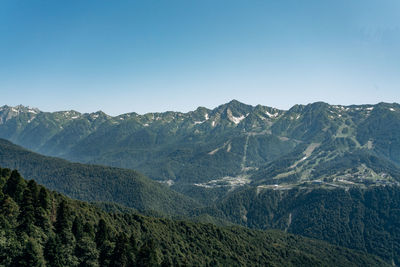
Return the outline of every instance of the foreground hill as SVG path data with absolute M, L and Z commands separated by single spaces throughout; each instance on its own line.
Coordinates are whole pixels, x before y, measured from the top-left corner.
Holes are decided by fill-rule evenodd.
M 199 224 L 151 218 L 135 214 L 107 213 L 85 202 L 73 201 L 55 192 L 51 192 L 31 181 L 27 181 L 21 178 L 17 171 L 6 169 L 0 169 L 0 226 L 0 265 L 5 266 L 174 266 L 344 266 L 390 266 L 376 257 L 364 253 L 330 245 L 326 243 L 276 231 L 261 231 L 249 230 L 238 227 L 222 228 L 207 224 Z
M 92 201 L 115 202 L 140 211 L 154 211 L 163 213 L 167 215 L 183 215 L 188 213 L 188 211 L 199 206 L 196 202 L 185 196 L 176 192 L 161 184 L 153 181 L 146 177 L 132 170 L 127 170 L 109 167 L 71 163 L 65 160 L 40 155 L 22 148 L 13 144 L 6 140 L 0 139 L 0 166 L 13 169 L 18 168 L 25 177 L 28 177 L 49 188 L 55 190 L 73 198 L 88 201 Z
M 139 114 L 133 113 L 112 117 L 100 112 L 86 114 L 70 111 L 49 113 L 21 106 L 13 107 L 4 106 L 0 108 L 0 136 L 37 152 L 85 163 L 95 163 L 138 170 L 152 178 L 164 182 L 177 190 L 194 197 L 206 203 L 223 195 L 229 191 L 248 184 L 267 185 L 296 185 L 307 181 L 327 183 L 342 186 L 353 182 L 362 187 L 377 183 L 396 184 L 400 181 L 400 105 L 383 103 L 372 105 L 349 106 L 331 105 L 320 102 L 307 105 L 297 105 L 286 111 L 259 105 L 251 106 L 234 100 L 214 109 L 200 108 L 188 113 L 174 112 Z

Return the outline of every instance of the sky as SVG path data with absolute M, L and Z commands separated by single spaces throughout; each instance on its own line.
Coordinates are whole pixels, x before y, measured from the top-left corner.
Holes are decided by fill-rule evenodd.
M 171 111 L 187 112 L 201 106 L 212 108 L 234 99 L 253 105 L 259 104 L 285 109 L 294 105 L 322 101 L 332 104 L 372 104 L 380 102 L 400 102 L 400 0 L 196 0 L 142 0 L 138 1 L 82 0 L 57 1 L 49 0 L 1 0 L 0 5 L 0 105 L 24 105 L 38 108 L 44 111 L 75 110 L 82 112 L 93 112 L 101 110 L 111 115 L 133 112 L 141 113 Z

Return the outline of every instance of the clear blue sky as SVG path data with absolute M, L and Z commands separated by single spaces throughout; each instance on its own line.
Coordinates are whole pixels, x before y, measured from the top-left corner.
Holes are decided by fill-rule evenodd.
M 400 0 L 259 0 L 186 0 L 96 1 L 82 0 L 73 1 L 1 0 L 0 8 L 0 104 L 34 106 L 46 111 L 74 109 L 83 112 L 102 110 L 112 115 L 135 111 L 139 113 L 170 110 L 188 111 L 202 105 L 211 108 L 234 99 L 251 104 L 261 104 L 286 109 L 297 103 L 304 104 L 316 101 L 323 101 L 333 104 L 352 104 L 386 102 L 400 102 Z

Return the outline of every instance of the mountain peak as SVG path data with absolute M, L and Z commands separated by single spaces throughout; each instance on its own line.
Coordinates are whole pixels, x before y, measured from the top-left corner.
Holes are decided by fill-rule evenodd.
M 29 114 L 30 119 L 31 118 L 37 116 L 35 115 L 41 112 L 40 110 L 36 108 L 32 108 L 28 106 L 18 105 L 14 107 L 5 105 L 1 107 L 0 108 L 0 124 L 2 124 L 13 118 L 18 116 L 23 113 Z
M 320 101 L 316 102 L 314 102 L 306 105 L 305 107 L 307 108 L 318 109 L 323 108 L 327 108 L 331 106 L 328 103 Z
M 21 112 L 27 112 L 34 113 L 38 113 L 41 111 L 37 108 L 32 107 L 28 106 L 25 106 L 21 104 L 20 104 L 16 106 L 11 106 L 5 105 L 1 107 L 0 106 L 0 111 L 4 111 Z
M 242 114 L 251 112 L 254 108 L 253 106 L 246 104 L 245 104 L 234 99 L 229 102 L 225 104 L 223 104 L 219 106 L 215 109 L 214 110 L 222 112 L 228 109 L 230 109 L 233 113 L 237 113 Z
M 225 104 L 225 106 L 232 107 L 236 107 L 249 108 L 253 108 L 253 106 L 251 105 L 246 104 L 239 101 L 235 99 L 234 99 L 229 102 Z
M 233 99 L 226 104 L 231 105 L 243 104 L 245 104 L 235 99 Z

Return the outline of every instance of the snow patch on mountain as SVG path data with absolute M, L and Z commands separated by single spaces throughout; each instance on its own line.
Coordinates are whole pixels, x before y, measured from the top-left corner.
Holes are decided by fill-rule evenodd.
M 265 111 L 265 113 L 268 117 L 273 118 L 275 118 L 279 116 L 279 113 L 277 112 L 272 114 L 267 111 Z
M 36 114 L 39 112 L 37 110 L 29 108 L 28 111 L 30 113 Z
M 227 109 L 227 116 L 229 120 L 237 125 L 238 124 L 244 119 L 248 116 L 248 114 L 244 115 L 242 115 L 238 117 L 233 116 L 233 115 L 230 109 Z
M 239 124 L 244 118 L 245 120 L 245 116 L 243 115 L 239 117 L 232 116 L 232 122 L 236 123 L 234 124 Z

